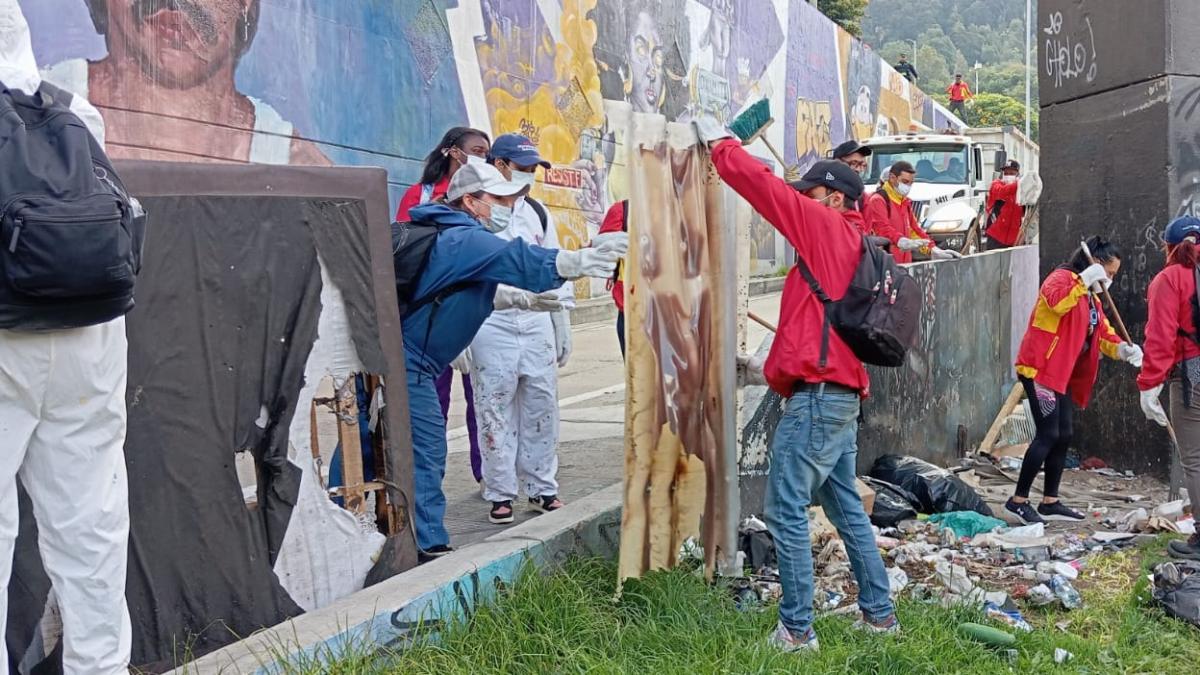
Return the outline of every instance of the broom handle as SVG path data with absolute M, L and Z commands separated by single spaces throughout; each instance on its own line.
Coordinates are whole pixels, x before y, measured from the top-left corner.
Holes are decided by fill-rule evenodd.
M 1102 296 L 1108 305 L 1116 321 L 1118 330 L 1121 338 L 1129 344 L 1133 344 L 1131 337 L 1106 286 L 1102 285 Z M 1092 255 L 1086 241 L 1081 241 L 1081 248 L 1088 260 L 1090 264 L 1098 264 Z
M 773 333 L 777 333 L 777 328 L 771 323 L 758 315 L 752 311 L 748 311 L 748 317 Z

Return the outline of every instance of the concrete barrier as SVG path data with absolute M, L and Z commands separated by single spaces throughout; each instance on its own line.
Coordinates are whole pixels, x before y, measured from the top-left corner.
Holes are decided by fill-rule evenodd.
M 870 368 L 871 395 L 864 403 L 864 422 L 859 434 L 859 470 L 864 473 L 879 456 L 887 454 L 910 454 L 941 465 L 953 464 L 962 451 L 978 446 L 1015 380 L 1013 363 L 1039 288 L 1037 247 L 1024 247 L 971 256 L 959 261 L 914 264 L 908 268 L 926 292 L 919 341 L 902 368 Z M 745 390 L 741 429 L 739 465 L 743 514 L 761 513 L 769 462 L 769 446 L 783 410 L 783 398 L 761 386 Z M 769 350 L 772 336 L 768 335 L 759 353 Z
M 398 648 L 435 636 L 444 623 L 469 617 L 476 607 L 493 599 L 498 588 L 510 585 L 528 563 L 540 570 L 551 570 L 572 555 L 614 557 L 618 548 L 622 486 L 618 483 L 563 508 L 508 529 L 496 535 L 349 596 L 325 608 L 309 612 L 209 654 L 172 672 L 179 674 L 284 673 L 286 664 L 308 663 L 350 652 L 358 653 L 370 646 Z

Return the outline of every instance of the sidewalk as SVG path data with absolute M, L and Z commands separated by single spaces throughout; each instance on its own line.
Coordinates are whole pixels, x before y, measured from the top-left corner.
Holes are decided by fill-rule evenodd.
M 567 504 L 621 481 L 624 468 L 624 399 L 625 373 L 613 322 L 577 324 L 572 329 L 573 352 L 567 367 L 561 370 L 559 380 L 560 420 L 559 480 L 561 497 Z M 452 392 L 448 437 L 449 455 L 443 488 L 448 500 L 446 522 L 454 547 L 460 547 L 481 540 L 511 526 L 494 525 L 486 520 L 490 505 L 482 499 L 470 470 L 468 441 L 464 424 L 465 408 L 460 380 L 456 379 Z M 751 298 L 751 310 L 773 323 L 779 317 L 780 293 Z M 768 331 L 751 321 L 748 325 L 750 350 L 757 347 Z M 527 509 L 523 495 L 516 505 L 516 525 L 537 516 L 537 512 Z

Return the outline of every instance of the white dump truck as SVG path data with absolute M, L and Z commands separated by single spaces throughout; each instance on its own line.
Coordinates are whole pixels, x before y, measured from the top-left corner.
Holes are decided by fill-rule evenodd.
M 868 160 L 869 171 L 864 179 L 868 192 L 873 192 L 879 186 L 881 174 L 897 161 L 908 161 L 916 170 L 916 178 L 910 194 L 918 221 L 940 247 L 965 251 L 982 250 L 980 224 L 986 223 L 985 207 L 988 190 L 1003 164 L 1012 158 L 1020 163 L 1022 174 L 1037 174 L 1039 147 L 1013 126 L 969 128 L 962 132 L 947 134 L 917 131 L 896 135 L 873 137 L 860 142 L 873 150 Z

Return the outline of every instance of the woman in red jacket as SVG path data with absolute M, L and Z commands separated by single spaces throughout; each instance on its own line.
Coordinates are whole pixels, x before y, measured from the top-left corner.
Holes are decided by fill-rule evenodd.
M 1142 351 L 1137 345 L 1125 343 L 1117 336 L 1106 318 L 1097 294 L 1110 285 L 1121 265 L 1120 253 L 1113 244 L 1099 237 L 1093 237 L 1086 242 L 1096 262 L 1092 263 L 1080 248 L 1069 262 L 1053 271 L 1044 281 L 1016 362 L 1018 376 L 1025 389 L 1036 427 L 1035 437 L 1026 452 L 1015 492 L 1005 505 L 1005 509 L 1027 524 L 1053 520 L 1083 521 L 1084 516 L 1059 502 L 1058 491 L 1072 434 L 1074 407 L 1086 408 L 1096 379 L 1101 354 L 1141 367 Z M 1045 477 L 1042 503 L 1035 509 L 1028 501 L 1029 491 L 1037 475 L 1044 467 Z
M 1171 221 L 1163 236 L 1166 245 L 1167 265 L 1151 282 L 1148 294 L 1149 314 L 1146 326 L 1145 362 L 1138 379 L 1142 409 L 1147 418 L 1163 426 L 1167 425 L 1167 417 L 1159 400 L 1164 384 L 1169 382 L 1171 415 L 1179 442 L 1179 451 L 1187 489 L 1193 508 L 1200 503 L 1200 398 L 1200 349 L 1196 310 L 1196 272 L 1200 259 L 1200 218 L 1184 216 Z M 1200 535 L 1193 534 L 1187 541 L 1172 541 L 1168 551 L 1174 557 L 1200 560 Z
M 618 312 L 616 323 L 616 330 L 620 348 L 624 359 L 626 350 L 625 342 L 624 291 L 624 266 L 620 262 L 613 279 L 608 280 L 607 288 L 611 293 Z M 628 200 L 623 200 L 613 204 L 607 211 L 597 234 L 605 234 L 613 232 L 628 232 Z

